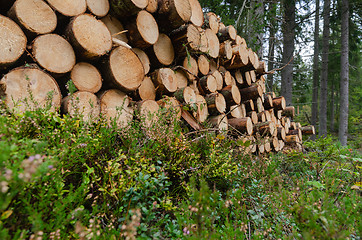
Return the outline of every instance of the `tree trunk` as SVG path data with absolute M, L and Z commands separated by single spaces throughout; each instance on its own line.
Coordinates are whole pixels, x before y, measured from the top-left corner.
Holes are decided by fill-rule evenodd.
M 269 10 L 271 15 L 269 30 L 269 38 L 268 43 L 269 47 L 268 62 L 268 71 L 274 69 L 274 64 L 275 58 L 274 60 L 275 52 L 275 45 L 276 43 L 275 38 L 275 34 L 277 26 L 274 26 L 278 23 L 275 21 L 276 15 L 276 4 L 277 3 L 273 2 L 269 4 Z M 274 79 L 274 74 L 270 74 L 267 76 L 268 84 L 268 91 L 273 91 Z
M 349 37 L 349 0 L 342 0 L 342 12 L 341 41 L 342 47 L 341 52 L 341 69 L 340 92 L 340 100 L 339 135 L 339 139 L 344 147 L 347 145 L 348 131 L 348 120 L 349 100 L 348 95 L 349 97 Z
M 313 69 L 313 90 L 312 103 L 311 124 L 316 127 L 317 123 L 318 115 L 318 100 L 319 80 L 320 75 L 319 68 L 319 14 L 320 0 L 316 0 L 315 24 L 314 35 L 314 48 Z M 313 139 L 315 139 L 315 136 L 312 136 Z
M 283 27 L 282 32 L 283 30 L 283 53 L 282 60 L 283 64 L 287 64 L 283 70 L 281 75 L 282 79 L 281 84 L 281 95 L 285 97 L 286 105 L 289 106 L 292 104 L 292 97 L 293 75 L 293 60 L 292 60 L 294 53 L 295 45 L 294 47 L 295 31 L 295 0 L 284 1 L 283 8 L 284 6 L 284 18 Z
M 320 116 L 319 136 L 326 136 L 327 134 L 327 100 L 328 94 L 327 90 L 328 84 L 328 58 L 329 50 L 330 28 L 330 0 L 325 0 L 324 5 L 324 11 L 323 16 L 324 20 L 323 33 L 323 40 L 322 61 L 322 65 L 321 86 L 320 107 L 320 111 L 319 118 Z
M 333 81 L 332 82 L 331 90 L 330 103 L 330 131 L 331 133 L 335 132 L 335 127 L 334 129 L 335 121 L 335 85 Z

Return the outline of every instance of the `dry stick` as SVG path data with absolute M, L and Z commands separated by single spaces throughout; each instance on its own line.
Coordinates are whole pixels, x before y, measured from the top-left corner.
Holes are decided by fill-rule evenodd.
M 282 67 L 281 68 L 277 68 L 267 72 L 264 72 L 260 75 L 269 74 L 274 74 L 276 70 L 277 71 L 281 71 L 282 70 L 291 63 L 294 58 L 294 56 L 292 56 L 292 57 L 288 63 Z

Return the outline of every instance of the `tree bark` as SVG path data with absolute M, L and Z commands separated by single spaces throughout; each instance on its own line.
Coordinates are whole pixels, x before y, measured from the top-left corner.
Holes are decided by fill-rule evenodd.
M 340 101 L 339 134 L 339 139 L 343 147 L 347 145 L 348 133 L 348 120 L 349 100 L 348 95 L 349 97 L 349 37 L 349 0 L 342 0 L 342 10 L 341 41 L 342 47 L 341 52 L 342 50 L 341 57 L 341 69 L 340 92 Z
M 274 26 L 277 24 L 275 20 L 276 16 L 276 4 L 277 3 L 273 2 L 269 4 L 269 10 L 271 15 L 269 30 L 269 38 L 268 43 L 269 47 L 268 64 L 268 71 L 274 69 L 275 45 L 276 44 L 275 37 L 276 27 L 278 26 Z M 270 74 L 267 76 L 268 86 L 268 91 L 273 91 L 274 79 L 274 74 Z
M 328 56 L 329 50 L 330 28 L 330 0 L 325 0 L 324 5 L 324 11 L 323 16 L 324 20 L 323 33 L 323 41 L 322 62 L 322 66 L 321 85 L 320 108 L 320 113 L 319 115 L 320 117 L 319 136 L 326 136 L 327 134 L 327 98 L 328 94 L 327 90 L 328 84 Z
M 282 79 L 281 84 L 281 95 L 285 97 L 286 102 L 287 106 L 293 105 L 292 104 L 293 68 L 293 60 L 292 60 L 295 48 L 294 44 L 295 34 L 295 0 L 284 1 L 283 8 L 284 6 L 284 18 L 283 27 L 282 32 L 283 30 L 283 53 L 282 60 L 283 64 L 287 64 L 283 70 L 281 75 Z

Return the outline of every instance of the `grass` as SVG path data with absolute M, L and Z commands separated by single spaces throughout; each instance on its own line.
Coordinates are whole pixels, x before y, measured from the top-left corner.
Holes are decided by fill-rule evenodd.
M 143 128 L 142 121 L 134 121 L 129 127 L 122 129 L 109 125 L 101 119 L 95 123 L 87 123 L 78 118 L 72 118 L 40 109 L 20 114 L 12 114 L 6 108 L 0 107 L 0 239 L 361 239 L 361 156 L 354 150 L 341 147 L 332 138 L 320 139 L 315 142 L 305 142 L 305 153 L 291 151 L 265 156 L 256 156 L 245 153 L 246 144 L 213 132 L 186 134 L 190 130 L 182 123 L 164 117 L 150 129 Z

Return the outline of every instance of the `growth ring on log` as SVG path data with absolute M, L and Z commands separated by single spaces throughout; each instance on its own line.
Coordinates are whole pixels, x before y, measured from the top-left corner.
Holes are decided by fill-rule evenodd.
M 84 121 L 90 121 L 95 120 L 99 117 L 100 113 L 100 104 L 98 99 L 96 95 L 90 92 L 78 91 L 66 97 L 62 100 L 62 110 L 66 113 L 73 117 L 80 115 L 82 115 Z
M 190 19 L 193 24 L 199 27 L 201 27 L 203 25 L 204 21 L 204 16 L 202 8 L 198 0 L 189 0 L 191 8 L 192 14 Z
M 54 31 L 57 25 L 57 19 L 56 15 L 49 5 L 44 2 L 45 1 L 39 0 L 17 0 L 12 7 L 9 12 L 9 16 L 19 23 L 22 27 L 26 29 L 26 31 L 30 32 L 36 35 L 41 34 L 45 34 L 50 33 Z
M 71 45 L 62 37 L 56 34 L 45 34 L 37 37 L 32 44 L 33 56 L 40 65 L 47 70 L 52 73 L 58 74 L 62 74 L 71 71 L 76 62 L 76 59 L 74 51 Z
M 33 110 L 38 107 L 44 107 L 51 103 L 51 110 L 53 111 L 60 106 L 61 100 L 61 94 L 58 85 L 54 79 L 49 75 L 38 68 L 21 67 L 12 70 L 1 79 L 0 84 L 0 96 L 5 96 L 5 103 L 10 109 L 14 109 L 16 111 L 23 112 L 26 110 Z M 34 101 L 31 100 L 32 97 Z
M 109 2 L 108 0 L 86 0 L 87 6 L 90 12 L 98 17 L 102 17 L 106 16 L 109 11 L 110 7 Z
M 52 7 L 63 15 L 73 17 L 71 16 L 76 16 L 84 13 L 86 10 L 87 9 L 86 0 L 47 0 L 47 1 Z
M 8 18 L 4 16 L 0 15 L 0 33 L 1 31 L 0 38 L 0 68 L 6 66 L 10 65 L 18 60 L 24 52 L 27 44 L 27 39 L 25 35 L 19 26 L 15 22 Z
M 95 93 L 99 91 L 102 85 L 102 77 L 97 68 L 90 64 L 85 62 L 80 62 L 75 65 L 71 72 L 70 76 L 74 84 L 79 91 L 85 91 Z

